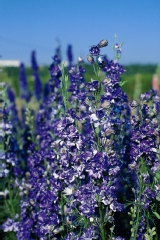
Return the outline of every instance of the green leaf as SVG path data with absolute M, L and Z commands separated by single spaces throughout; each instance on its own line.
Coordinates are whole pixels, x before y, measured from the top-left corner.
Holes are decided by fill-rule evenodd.
M 160 216 L 157 212 L 153 212 L 153 213 L 160 221 Z
M 98 135 L 100 132 L 100 130 L 98 126 L 95 130 Z
M 49 132 L 49 133 L 54 140 L 55 135 L 54 137 L 54 134 L 52 132 Z
M 122 81 L 124 82 L 120 82 L 120 86 L 122 86 L 128 81 Z
M 157 201 L 160 201 L 160 194 L 158 194 L 157 198 L 156 196 Z

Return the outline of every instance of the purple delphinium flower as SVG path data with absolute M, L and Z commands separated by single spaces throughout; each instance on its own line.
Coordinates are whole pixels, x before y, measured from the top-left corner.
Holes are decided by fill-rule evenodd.
M 61 94 L 60 87 L 62 72 L 59 66 L 59 59 L 57 55 L 56 54 L 53 58 L 53 63 L 50 65 L 49 70 L 51 78 L 49 80 L 45 85 L 44 94 L 48 93 L 45 95 L 44 96 L 45 103 L 43 104 L 41 104 L 40 110 L 45 110 L 46 116 L 48 120 L 52 122 L 53 125 L 63 108 L 63 103 Z
M 31 149 L 32 155 L 27 159 L 28 165 L 28 169 L 30 176 L 27 183 L 31 186 L 28 191 L 28 195 L 21 207 L 21 213 L 20 230 L 17 234 L 17 238 L 22 240 L 24 235 L 27 239 L 31 239 L 36 237 L 39 238 L 47 239 L 48 236 L 53 237 L 61 233 L 61 218 L 64 218 L 59 214 L 60 209 L 59 205 L 60 199 L 60 194 L 62 187 L 59 178 L 57 182 L 57 173 L 59 164 L 56 158 L 53 160 L 54 153 L 49 147 L 51 144 L 52 138 L 49 132 L 52 128 L 52 126 L 56 120 L 56 113 L 54 112 L 57 108 L 57 106 L 61 101 L 57 100 L 60 98 L 59 87 L 60 81 L 61 71 L 58 65 L 57 57 L 55 57 L 53 63 L 50 68 L 51 78 L 49 82 L 50 93 L 47 100 L 47 105 L 41 105 L 38 113 L 36 117 L 36 129 L 37 141 L 39 145 L 40 150 L 37 152 L 36 147 Z M 52 108 L 51 105 L 53 96 L 54 94 L 54 100 L 58 102 Z M 24 211 L 22 206 L 27 206 L 26 210 L 27 214 L 22 214 Z M 25 225 L 30 220 L 28 226 L 30 227 L 26 227 Z M 53 92 L 51 95 L 51 90 Z M 52 176 L 53 172 L 55 174 Z M 54 107 L 56 108 L 54 111 Z M 55 115 L 53 118 L 53 114 Z
M 154 90 L 150 90 L 150 91 L 140 95 L 141 102 L 138 104 L 132 102 L 131 107 L 137 109 L 137 114 L 132 116 L 131 125 L 132 123 L 131 145 L 130 156 L 131 162 L 129 165 L 129 170 L 131 174 L 132 182 L 132 188 L 134 189 L 135 203 L 135 207 L 138 212 L 135 222 L 139 221 L 137 226 L 134 226 L 135 230 L 135 236 L 140 240 L 146 231 L 147 225 L 139 219 L 139 215 L 141 215 L 141 220 L 146 218 L 146 212 L 150 212 L 150 209 L 153 205 L 153 203 L 156 204 L 156 194 L 154 191 L 153 187 L 155 184 L 154 182 L 156 178 L 156 172 L 158 172 L 160 168 L 159 159 L 158 155 L 159 143 L 158 139 L 160 134 L 158 125 L 159 117 L 159 112 L 157 112 L 155 103 L 155 99 L 160 99 Z
M 47 103 L 49 99 L 50 91 L 50 84 L 48 82 L 44 85 L 44 89 L 43 100 L 46 104 Z
M 42 90 L 42 86 L 41 81 L 39 75 L 40 74 L 36 72 L 33 74 L 34 82 L 34 93 L 37 100 L 38 102 L 41 98 Z
M 101 69 L 104 64 L 104 60 L 103 62 L 102 59 L 100 57 L 100 48 L 106 47 L 108 45 L 108 41 L 106 40 L 102 40 L 96 45 L 91 46 L 89 50 L 90 53 L 91 54 L 87 56 L 87 59 L 90 64 L 95 64 L 99 65 L 100 68 L 101 66 Z M 94 58 L 94 57 L 96 57 L 96 62 Z
M 27 103 L 30 99 L 31 95 L 29 92 L 28 88 L 28 84 L 26 74 L 25 67 L 23 63 L 20 64 L 19 73 L 19 78 L 20 94 L 21 98 L 27 101 Z
M 19 176 L 20 172 L 19 160 L 17 156 L 19 153 L 19 147 L 17 139 L 17 128 L 16 124 L 12 124 L 12 121 L 15 120 L 13 115 L 13 119 L 10 111 L 11 107 L 6 104 L 4 104 L 4 106 L 2 110 L 3 118 L 0 124 L 1 134 L 2 138 L 1 142 L 3 151 L 3 161 L 2 168 L 1 172 L 3 176 L 11 175 L 9 176 L 11 177 Z
M 142 206 L 146 209 L 149 207 L 152 202 L 152 200 L 154 200 L 156 195 L 155 194 L 153 190 L 152 191 L 150 187 L 146 187 L 143 193 L 141 198 Z
M 89 49 L 90 54 L 93 56 L 99 56 L 100 52 L 100 48 L 98 46 L 94 45 Z
M 82 66 L 75 67 L 71 66 L 69 71 L 71 83 L 69 87 L 69 91 L 72 97 L 68 98 L 70 108 L 64 113 L 63 108 L 64 102 L 61 95 L 61 80 L 62 74 L 59 64 L 59 57 L 55 55 L 50 70 L 51 78 L 48 83 L 50 90 L 45 105 L 41 104 L 38 112 L 35 117 L 36 128 L 35 133 L 36 139 L 35 144 L 31 145 L 28 150 L 29 154 L 27 161 L 29 173 L 29 177 L 26 181 L 22 182 L 20 188 L 23 184 L 21 207 L 21 218 L 17 235 L 18 240 L 27 239 L 64 239 L 68 240 L 75 239 L 100 239 L 103 233 L 103 239 L 109 239 L 112 230 L 110 226 L 114 225 L 116 235 L 121 235 L 117 218 L 117 214 L 123 210 L 123 204 L 126 199 L 132 200 L 129 190 L 134 188 L 135 200 L 135 206 L 142 206 L 143 210 L 138 211 L 142 219 L 138 221 L 138 229 L 137 238 L 142 239 L 146 226 L 143 216 L 143 211 L 150 210 L 151 205 L 158 194 L 158 185 L 150 186 L 153 182 L 153 177 L 159 168 L 159 163 L 156 150 L 160 147 L 156 141 L 159 133 L 157 112 L 159 111 L 159 99 L 153 91 L 141 97 L 141 104 L 132 103 L 132 106 L 139 108 L 140 113 L 130 121 L 131 114 L 127 96 L 122 90 L 120 86 L 120 78 L 124 71 L 123 67 L 115 61 L 104 60 L 105 64 L 101 65 L 101 69 L 105 71 L 106 77 L 103 81 L 93 80 L 89 83 L 85 84 L 83 77 L 84 70 Z M 139 163 L 139 156 L 143 158 L 149 171 L 139 175 L 145 185 L 140 191 L 138 184 L 137 172 L 140 168 Z M 92 55 L 97 57 L 99 56 L 100 48 L 106 46 L 106 41 L 102 40 L 97 46 L 93 46 L 90 50 Z M 152 100 L 155 102 L 152 108 L 147 102 Z M 125 239 L 121 237 L 114 237 L 111 239 Z M 153 191 L 153 187 L 157 189 L 156 195 Z M 128 176 L 128 173 L 132 173 L 133 178 Z M 128 164 L 130 172 L 127 170 Z M 107 228 L 108 232 L 104 232 Z
M 14 92 L 10 86 L 7 88 L 7 92 L 8 98 L 11 104 L 12 102 L 14 105 L 15 101 L 15 96 Z
M 82 116 L 83 115 L 87 114 L 85 104 L 84 102 L 86 98 L 85 87 L 85 81 L 84 76 L 85 70 L 82 64 L 83 64 L 81 60 L 76 66 L 72 67 L 71 68 L 69 71 L 69 86 L 67 91 L 69 92 L 69 103 L 71 104 L 72 108 L 71 107 L 68 111 L 74 119 L 80 119 Z
M 69 70 L 72 66 L 73 62 L 73 56 L 72 49 L 72 45 L 69 44 L 67 48 L 67 54 L 68 64 L 68 68 Z
M 98 208 L 96 196 L 99 195 L 101 204 L 107 209 L 109 207 L 112 212 L 120 211 L 122 210 L 122 206 L 117 200 L 118 187 L 120 183 L 118 176 L 121 170 L 125 165 L 124 160 L 128 152 L 123 144 L 128 142 L 126 140 L 123 142 L 123 135 L 127 128 L 128 141 L 129 139 L 130 130 L 129 115 L 126 120 L 126 113 L 129 113 L 128 101 L 127 97 L 120 88 L 120 76 L 123 71 L 120 66 L 112 64 L 112 71 L 108 70 L 107 77 L 103 83 L 104 93 L 99 100 L 101 100 L 97 108 L 95 102 L 96 98 L 95 94 L 100 90 L 100 83 L 95 80 L 85 86 L 85 90 L 87 90 L 85 99 L 83 101 L 83 106 L 88 113 L 88 114 L 79 117 L 80 122 L 83 118 L 82 126 L 82 130 L 85 134 L 82 137 L 86 150 L 82 149 L 81 161 L 83 162 L 83 177 L 81 181 L 83 191 L 79 192 L 81 188 L 75 190 L 74 195 L 76 206 L 83 215 L 89 218 L 95 215 L 100 218 L 96 210 Z M 99 190 L 103 186 L 104 182 L 106 183 L 104 188 L 108 190 L 108 182 L 110 182 L 111 192 L 111 196 L 107 200 L 107 192 Z M 86 149 L 91 149 L 95 152 L 98 150 L 97 157 L 96 154 L 90 155 L 86 162 L 82 159 L 87 156 Z M 90 188 L 93 183 L 92 194 L 88 195 L 88 188 Z M 104 180 L 105 176 L 109 176 L 106 182 Z M 100 150 L 106 152 L 102 154 Z M 72 176 L 76 175 L 73 171 Z M 99 185 L 97 186 L 97 181 L 98 179 Z M 89 204 L 88 199 L 92 199 L 91 200 Z M 73 182 L 76 178 L 72 178 Z M 115 136 L 115 142 L 113 137 L 113 136 Z M 96 192 L 93 191 L 97 188 Z M 118 117 L 121 120 L 117 120 Z M 87 129 L 86 133 L 84 129 Z
M 116 132 L 119 139 L 119 143 L 123 144 L 122 143 L 122 136 L 124 137 L 123 138 L 129 134 L 130 134 L 130 120 L 129 122 L 130 116 L 129 107 L 127 95 L 124 93 L 120 86 L 120 77 L 124 72 L 123 67 L 113 61 L 107 61 L 106 67 L 103 69 L 106 73 L 106 77 L 103 81 L 104 93 L 101 97 L 101 106 L 105 111 L 108 116 L 110 116 L 110 129 L 111 127 L 116 135 Z M 127 146 L 121 145 L 123 146 L 118 145 L 118 141 L 116 141 L 115 149 L 118 154 L 122 152 L 124 158 L 124 154 L 122 148 L 126 149 Z
M 96 196 L 98 195 L 101 197 L 101 187 L 103 182 L 103 178 L 108 172 L 108 166 L 107 157 L 93 149 L 93 153 L 91 153 L 89 149 L 88 153 L 86 150 L 82 151 L 84 142 L 80 146 L 81 139 L 80 135 L 74 126 L 73 125 L 75 120 L 69 117 L 68 118 L 64 118 L 58 122 L 55 128 L 55 134 L 61 138 L 51 145 L 55 148 L 57 143 L 57 148 L 60 152 L 59 158 L 59 162 L 62 170 L 59 171 L 60 180 L 64 181 L 65 185 L 71 185 L 70 188 L 66 188 L 65 191 L 67 195 L 71 195 L 70 199 L 73 203 L 72 208 L 71 215 L 74 215 L 75 208 L 78 208 L 82 215 L 89 218 L 95 215 L 95 213 L 98 218 L 97 211 L 98 205 Z M 111 192 L 110 200 L 107 201 L 108 188 L 106 188 L 108 182 L 106 181 L 105 189 L 107 189 L 105 194 L 100 198 L 100 201 L 110 207 L 113 212 L 117 211 L 121 211 L 122 207 L 117 203 L 116 194 L 116 188 L 113 188 Z M 76 188 L 76 183 L 78 180 L 81 185 L 77 190 Z M 114 178 L 118 171 L 115 173 L 110 175 L 110 179 Z M 99 184 L 97 187 L 97 178 L 99 180 Z M 61 153 L 60 149 L 64 150 Z M 78 152 L 81 150 L 81 153 Z
M 69 233 L 65 239 L 63 240 L 87 240 L 98 239 L 99 237 L 97 233 L 95 228 L 93 227 L 88 227 L 90 228 L 85 228 L 82 235 L 80 236 L 77 235 L 73 233 Z
M 33 71 L 36 72 L 37 72 L 39 68 L 37 63 L 36 56 L 36 52 L 33 50 L 31 54 L 31 66 Z
M 53 57 L 53 61 L 54 60 L 52 64 L 51 64 L 49 68 L 51 79 L 55 86 L 55 87 L 59 87 L 60 81 L 59 79 L 62 75 L 61 69 L 60 69 L 58 64 L 57 63 L 57 57 L 55 62 L 55 57 Z
M 29 157 L 28 162 L 28 167 L 30 175 L 28 182 L 29 190 L 27 198 L 24 198 L 21 203 L 21 219 L 19 229 L 17 233 L 17 238 L 20 240 L 25 238 L 28 239 L 32 239 L 33 236 L 40 237 L 38 238 L 49 236 L 54 236 L 58 230 L 60 221 L 59 216 L 58 210 L 59 192 L 62 187 L 60 182 L 57 182 L 57 179 L 52 175 L 52 171 L 58 168 L 55 163 L 52 167 L 51 165 L 51 161 L 53 153 L 49 149 L 49 151 L 42 150 L 34 153 Z
M 49 135 L 50 128 L 48 123 L 47 122 L 47 121 L 49 117 L 48 113 L 43 109 L 41 111 L 41 108 L 37 114 L 35 124 L 36 122 L 36 133 L 38 137 L 38 142 L 41 148 L 41 149 L 45 149 L 48 145 L 49 146 L 52 140 L 50 133 Z
M 155 111 L 155 106 L 154 101 L 152 106 L 150 106 L 146 103 L 155 96 L 151 94 L 153 93 L 152 92 L 148 92 L 148 93 L 141 95 L 140 97 L 143 102 L 142 103 L 139 107 L 137 111 L 138 111 L 138 117 L 133 116 L 132 119 L 132 128 L 131 149 L 131 159 L 132 161 L 130 167 L 132 169 L 139 169 L 139 158 L 144 158 L 145 162 L 148 167 L 152 169 L 154 165 L 158 160 L 157 150 L 158 149 L 157 140 L 157 139 L 159 135 L 158 122 L 158 118 L 159 112 Z
M 96 213 L 96 209 L 98 206 L 96 198 L 97 190 L 98 192 L 98 187 L 91 183 L 90 183 L 82 185 L 77 191 L 75 191 L 74 195 L 76 200 L 77 201 L 75 202 L 80 204 L 78 208 L 81 213 L 82 214 L 88 218 L 92 217 Z
M 64 240 L 79 240 L 79 237 L 73 232 L 72 232 L 68 234 L 67 235 Z
M 58 62 L 59 65 L 61 62 L 61 48 L 60 43 L 59 45 L 55 50 L 55 56 L 57 56 Z
M 86 86 L 87 87 L 89 92 L 93 92 L 98 90 L 99 88 L 100 82 L 97 80 L 95 80 L 91 79 L 91 82 L 87 83 Z
M 10 102 L 10 106 L 9 107 L 12 113 L 11 116 L 13 125 L 16 126 L 20 124 L 20 119 L 19 121 L 18 113 L 15 100 L 15 94 L 11 87 L 8 87 L 7 90 L 7 95 Z M 13 129 L 16 130 L 16 127 Z
M 70 81 L 70 85 L 68 89 L 68 92 L 71 92 L 70 101 L 73 105 L 76 101 L 80 100 L 81 101 L 85 99 L 84 87 L 85 87 L 84 81 L 84 77 L 83 75 L 85 71 L 85 70 L 80 64 L 79 66 L 71 67 L 71 69 L 69 71 Z
M 34 93 L 37 100 L 38 102 L 41 98 L 42 90 L 42 85 L 39 74 L 39 69 L 36 58 L 36 52 L 34 51 L 32 51 L 31 56 L 31 67 L 33 72 L 34 86 Z
M 100 237 L 97 235 L 100 235 L 96 233 L 96 229 L 97 228 L 93 227 L 90 226 L 89 228 L 85 229 L 84 230 L 82 235 L 80 236 L 79 240 L 80 240 L 89 239 L 87 240 L 97 239 Z
M 12 219 L 8 218 L 5 222 L 5 223 L 2 224 L 2 228 L 4 232 L 17 232 L 18 231 L 19 223 Z
M 122 47 L 123 43 L 120 44 L 116 43 L 115 43 L 113 47 L 115 54 L 115 58 L 117 62 L 119 59 L 120 59 L 122 51 Z
M 125 73 L 125 71 L 122 65 L 121 65 L 115 61 L 113 60 L 109 60 L 105 58 L 106 62 L 106 65 L 103 69 L 104 73 L 105 71 L 107 76 L 108 76 L 108 73 L 111 78 L 112 76 L 116 79 L 114 80 L 118 79 L 121 80 L 119 79 L 120 75 Z

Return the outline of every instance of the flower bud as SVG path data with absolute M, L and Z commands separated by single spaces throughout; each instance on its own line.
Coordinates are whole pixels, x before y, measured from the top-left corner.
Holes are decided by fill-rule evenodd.
M 98 44 L 97 46 L 100 48 L 104 47 L 108 45 L 108 41 L 106 40 L 101 40 Z
M 88 54 L 87 59 L 90 64 L 93 64 L 94 63 L 94 59 L 90 54 L 89 56 Z
M 130 107 L 134 109 L 135 108 L 139 106 L 139 103 L 135 100 L 134 100 L 130 103 Z
M 78 57 L 78 63 L 82 63 L 83 61 L 84 60 L 80 57 Z

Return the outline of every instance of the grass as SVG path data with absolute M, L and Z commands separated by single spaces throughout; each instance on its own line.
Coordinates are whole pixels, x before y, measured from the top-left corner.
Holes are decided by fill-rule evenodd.
M 141 79 L 141 85 L 142 85 L 141 89 L 142 93 L 143 93 L 150 90 L 151 88 L 151 82 L 153 74 L 156 72 L 156 65 L 127 65 L 123 67 L 126 69 L 126 73 L 122 76 L 122 80 L 127 82 L 123 85 L 123 89 L 127 94 L 130 100 L 134 99 L 133 98 L 133 94 L 135 85 L 136 74 L 139 74 Z M 19 79 L 18 81 L 19 73 L 19 69 L 16 67 L 5 67 L 1 73 L 0 80 L 6 82 L 12 86 L 14 90 L 17 97 L 19 96 Z M 39 72 L 41 79 L 41 80 L 43 84 L 47 82 L 48 81 L 50 77 L 48 69 L 48 66 L 42 66 L 44 67 L 40 67 Z M 96 77 L 94 74 L 93 69 L 91 65 L 85 64 L 85 66 L 86 72 L 85 77 L 88 82 L 91 78 L 96 79 Z M 26 73 L 28 80 L 29 85 L 29 89 L 32 91 L 33 90 L 33 86 L 34 84 L 32 74 L 32 70 L 30 67 L 26 67 Z

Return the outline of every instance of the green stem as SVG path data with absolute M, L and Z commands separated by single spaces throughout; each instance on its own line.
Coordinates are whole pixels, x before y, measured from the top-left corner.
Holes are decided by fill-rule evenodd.
M 13 217 L 15 214 L 15 210 L 13 204 L 14 206 L 13 201 L 13 197 L 10 185 L 10 179 L 8 179 L 8 184 L 9 198 L 9 202 L 11 214 Z
M 140 181 L 140 189 L 139 193 L 138 202 L 137 214 L 136 217 L 137 215 L 136 220 L 136 225 L 134 237 L 134 240 L 136 240 L 137 235 L 138 231 L 139 224 L 140 214 L 141 204 L 141 200 L 143 185 L 143 181 L 141 176 Z
M 69 82 L 67 74 L 66 76 L 64 70 L 64 66 L 62 67 L 62 71 L 61 86 L 61 91 L 63 99 L 64 107 L 64 113 L 66 114 L 68 107 L 68 90 L 67 92 L 68 88 L 68 84 Z
M 99 80 L 99 72 L 100 68 L 96 65 L 98 64 L 93 64 L 93 69 L 97 79 Z
M 102 210 L 103 206 L 99 201 L 98 203 L 99 208 L 100 220 L 100 232 L 102 240 L 106 240 L 106 232 L 104 226 L 105 226 L 104 222 L 104 218 L 103 209 Z

